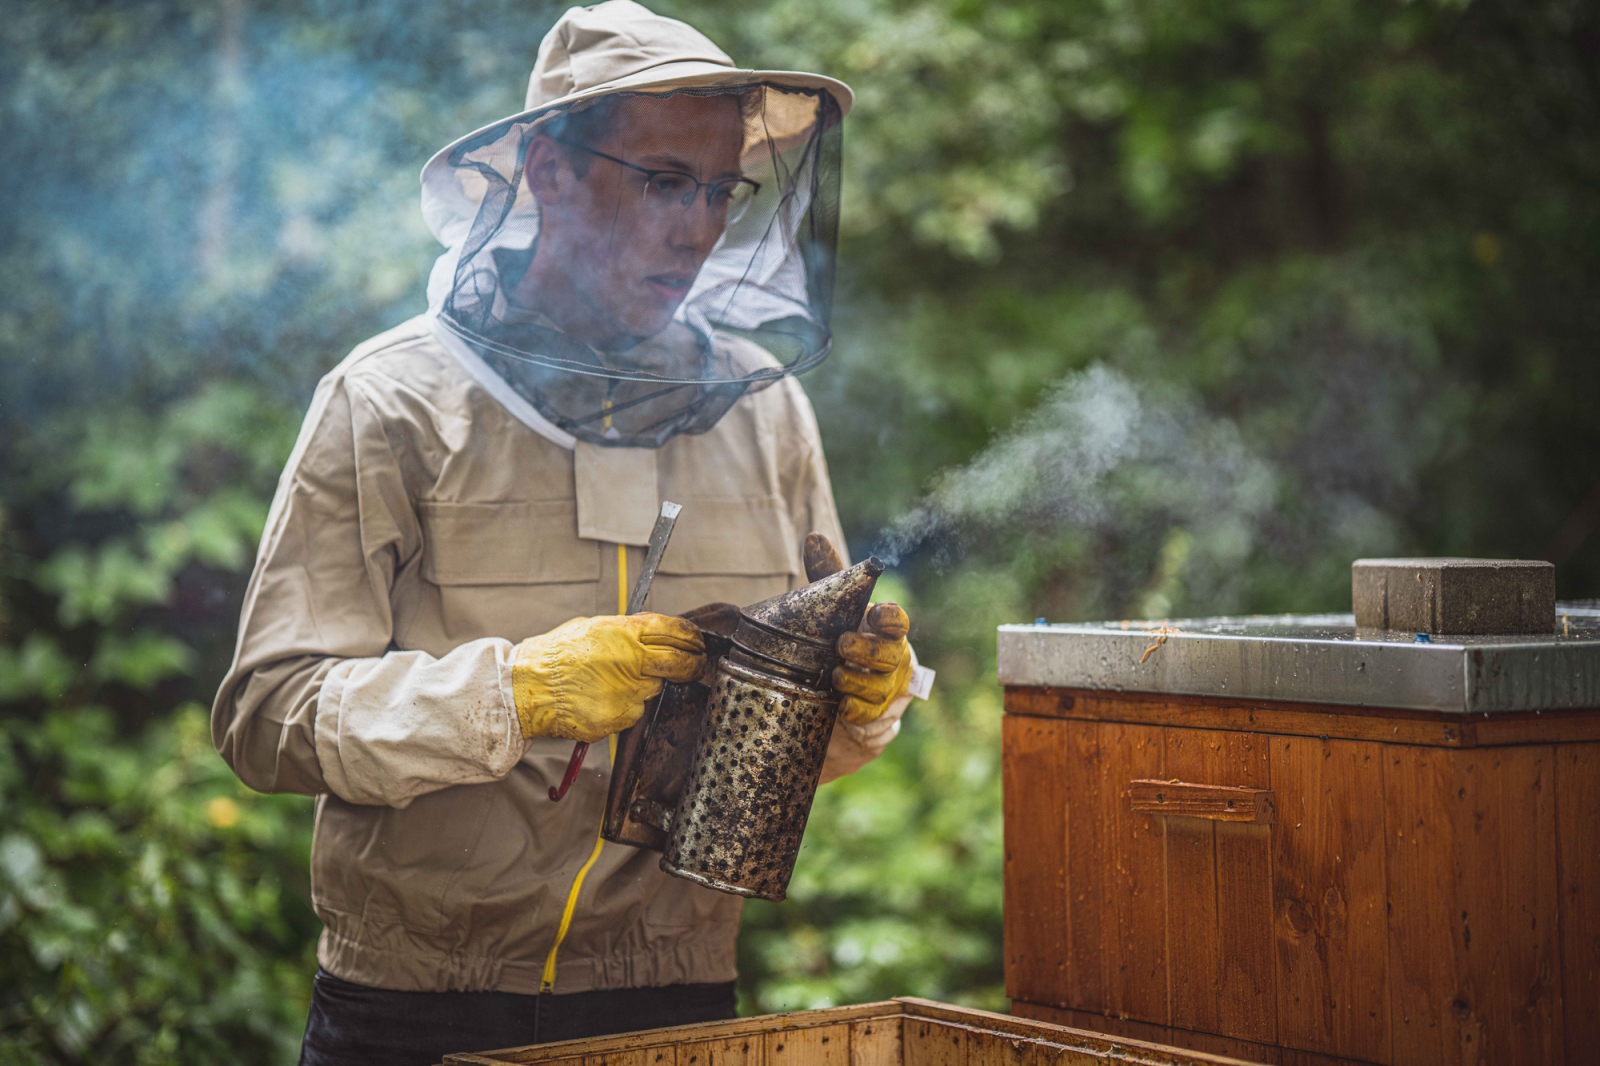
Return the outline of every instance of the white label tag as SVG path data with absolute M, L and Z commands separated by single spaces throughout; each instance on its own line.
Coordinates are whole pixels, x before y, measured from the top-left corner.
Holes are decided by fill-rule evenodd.
M 933 669 L 917 664 L 913 668 L 907 691 L 913 696 L 925 700 L 929 698 L 936 673 Z

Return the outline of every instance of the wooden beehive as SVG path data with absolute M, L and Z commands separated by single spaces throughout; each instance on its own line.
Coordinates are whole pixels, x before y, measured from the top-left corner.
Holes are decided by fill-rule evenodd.
M 1000 645 L 1006 716 L 1004 733 L 1006 984 L 1018 1015 L 1279 1064 L 1483 1065 L 1600 1063 L 1600 609 L 1573 607 L 1552 636 L 1370 639 L 1356 635 L 1350 615 L 1138 625 L 1004 627 Z
M 547 1066 L 1092 1066 L 1111 1062 L 1141 1066 L 1238 1066 L 1239 1060 L 1081 1031 L 1058 1025 L 908 998 L 880 1003 L 761 1016 L 512 1049 L 446 1056 L 444 1066 L 499 1066 L 538 1063 Z

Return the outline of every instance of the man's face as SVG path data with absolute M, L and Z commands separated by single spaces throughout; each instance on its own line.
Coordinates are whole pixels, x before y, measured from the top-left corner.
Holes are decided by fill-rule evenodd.
M 668 325 L 725 227 L 725 213 L 708 206 L 704 188 L 686 208 L 677 197 L 646 196 L 646 174 L 574 148 L 562 148 L 579 169 L 589 167 L 581 179 L 569 172 L 570 190 L 545 209 L 541 253 L 547 238 L 559 252 L 574 284 L 572 296 L 588 305 L 578 317 L 593 320 L 600 331 L 640 339 L 656 335 Z M 628 98 L 616 105 L 602 137 L 584 146 L 651 171 L 679 171 L 705 183 L 739 177 L 743 124 L 736 96 Z

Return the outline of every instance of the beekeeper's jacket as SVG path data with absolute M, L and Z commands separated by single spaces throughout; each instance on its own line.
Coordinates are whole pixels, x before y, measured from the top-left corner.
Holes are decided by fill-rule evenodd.
M 594 852 L 609 778 L 608 745 L 596 744 L 571 792 L 559 804 L 546 797 L 574 749 L 571 741 L 521 738 L 510 675 L 515 644 L 576 616 L 618 613 L 622 565 L 615 542 L 579 535 L 579 526 L 619 520 L 611 495 L 640 497 L 646 531 L 658 497 L 684 505 L 647 608 L 673 614 L 716 600 L 743 606 L 805 583 L 799 547 L 812 529 L 843 545 L 813 411 L 792 377 L 745 397 L 708 434 L 676 437 L 648 457 L 657 484 L 641 486 L 606 474 L 607 448 L 574 452 L 533 431 L 486 391 L 419 318 L 363 344 L 321 382 L 275 496 L 244 605 L 236 657 L 213 707 L 213 734 L 218 750 L 247 786 L 317 795 L 311 894 L 325 929 L 317 949 L 320 965 L 339 978 L 385 989 L 538 992 L 570 888 Z M 661 873 L 656 853 L 607 843 L 587 873 L 554 967 L 555 992 L 733 980 L 740 900 Z M 876 753 L 888 736 L 841 724 L 834 745 L 856 748 L 851 769 Z M 627 573 L 637 574 L 644 549 L 625 547 Z

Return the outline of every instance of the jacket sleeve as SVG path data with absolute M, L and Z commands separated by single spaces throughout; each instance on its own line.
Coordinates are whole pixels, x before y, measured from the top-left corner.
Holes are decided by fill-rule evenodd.
M 526 751 L 509 687 L 514 644 L 495 638 L 467 642 L 438 659 L 421 652 L 392 650 L 393 624 L 390 596 L 396 574 L 421 556 L 421 533 L 394 450 L 371 400 L 338 370 L 321 383 L 276 493 L 246 596 L 234 661 L 220 688 L 212 712 L 213 744 L 246 785 L 264 792 L 332 793 L 352 803 L 407 806 L 415 797 L 450 785 L 494 781 L 508 773 Z

